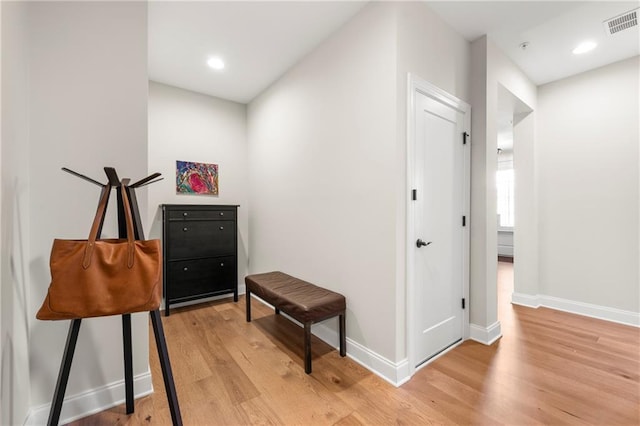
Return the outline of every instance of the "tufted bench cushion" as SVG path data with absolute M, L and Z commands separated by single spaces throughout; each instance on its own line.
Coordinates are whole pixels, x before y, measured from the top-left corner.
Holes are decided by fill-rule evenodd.
M 305 329 L 305 369 L 306 373 L 311 373 L 310 329 L 312 324 L 339 315 L 340 331 L 340 356 L 346 356 L 345 319 L 346 301 L 343 295 L 291 276 L 279 271 L 272 272 L 250 275 L 245 277 L 246 291 L 246 306 L 247 322 L 251 322 L 251 311 L 250 298 L 251 294 L 274 306 L 277 315 L 281 310 L 304 325 Z

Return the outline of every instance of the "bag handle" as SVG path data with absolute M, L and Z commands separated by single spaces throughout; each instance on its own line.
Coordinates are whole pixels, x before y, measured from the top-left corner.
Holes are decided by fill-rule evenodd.
M 103 188 L 98 206 L 91 229 L 84 256 L 82 265 L 84 269 L 88 268 L 91 262 L 91 259 L 97 237 L 99 227 L 104 217 L 108 201 L 112 187 L 110 184 L 105 184 Z
M 134 255 L 135 251 L 134 249 L 135 235 L 132 216 L 131 211 L 130 203 L 126 188 L 126 183 L 127 185 L 130 179 L 123 179 L 120 189 L 122 196 L 125 218 L 126 224 L 126 228 L 128 247 L 128 268 L 132 268 L 134 263 Z
M 104 217 L 112 186 L 111 184 L 106 184 L 103 190 L 89 235 L 83 259 L 83 268 L 86 269 L 90 266 L 91 260 L 98 234 L 98 230 Z M 127 194 L 126 187 L 126 182 L 122 182 L 120 189 L 122 196 L 126 225 L 128 249 L 127 264 L 128 268 L 132 268 L 134 263 L 134 248 L 135 236 L 129 199 Z

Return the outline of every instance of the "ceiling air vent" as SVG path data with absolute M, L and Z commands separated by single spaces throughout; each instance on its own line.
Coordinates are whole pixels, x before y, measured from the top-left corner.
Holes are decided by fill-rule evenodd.
M 612 35 L 627 29 L 638 26 L 638 16 L 640 8 L 633 10 L 605 21 L 603 23 L 605 30 L 608 35 Z

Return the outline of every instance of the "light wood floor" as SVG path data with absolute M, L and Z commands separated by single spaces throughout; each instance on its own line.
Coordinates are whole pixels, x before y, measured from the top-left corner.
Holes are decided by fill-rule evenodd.
M 254 300 L 254 322 L 245 323 L 244 298 L 237 303 L 225 301 L 172 310 L 171 317 L 163 317 L 184 425 L 372 425 L 479 424 L 496 425 L 551 424 L 640 425 L 640 329 L 541 308 L 537 310 L 510 305 L 512 264 L 500 262 L 499 267 L 499 312 L 503 337 L 491 347 L 468 341 L 421 370 L 406 384 L 397 389 L 315 338 L 313 342 L 313 374 L 305 375 L 302 360 L 302 330 Z M 72 425 L 162 425 L 171 423 L 156 353 L 152 349 L 151 364 L 155 394 L 136 401 L 136 412 L 130 416 L 124 414 L 123 405 L 75 422 Z M 151 332 L 151 348 L 156 349 Z

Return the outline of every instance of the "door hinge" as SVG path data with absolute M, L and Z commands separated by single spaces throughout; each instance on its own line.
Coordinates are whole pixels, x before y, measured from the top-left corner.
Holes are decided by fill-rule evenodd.
M 468 141 L 469 135 L 469 133 L 465 132 L 463 132 L 463 145 L 466 145 Z
M 414 189 L 412 191 L 412 200 L 417 200 L 417 191 L 418 190 Z
M 463 216 L 462 219 L 462 226 L 465 227 L 466 225 L 466 216 Z
M 462 309 L 465 309 L 465 298 L 462 298 Z

